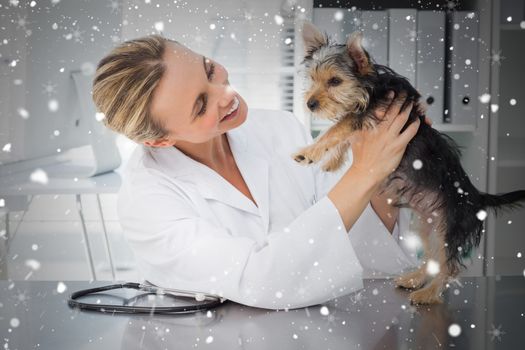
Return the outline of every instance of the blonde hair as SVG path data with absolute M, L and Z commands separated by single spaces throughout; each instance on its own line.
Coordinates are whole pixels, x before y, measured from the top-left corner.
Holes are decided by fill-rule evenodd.
M 166 69 L 162 58 L 165 51 L 167 42 L 177 42 L 155 34 L 123 42 L 113 49 L 110 53 L 101 59 L 97 67 L 93 84 L 92 97 L 98 111 L 105 114 L 104 124 L 111 129 L 126 136 L 136 142 L 140 143 L 146 140 L 154 140 L 162 138 L 167 135 L 163 125 L 152 118 L 150 107 L 154 91 L 161 79 Z

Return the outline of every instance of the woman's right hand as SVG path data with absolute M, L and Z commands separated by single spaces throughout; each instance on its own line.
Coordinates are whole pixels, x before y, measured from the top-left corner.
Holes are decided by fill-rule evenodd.
M 396 169 L 400 162 L 408 143 L 415 135 L 420 123 L 419 118 L 400 133 L 410 114 L 412 104 L 407 106 L 404 111 L 399 111 L 406 97 L 401 97 L 391 102 L 387 107 L 374 109 L 374 114 L 382 121 L 371 129 L 365 129 L 354 132 L 350 137 L 353 156 L 352 165 L 327 195 L 337 209 L 348 232 L 360 216 L 384 179 Z M 393 95 L 389 95 L 391 101 Z
M 379 107 L 374 110 L 374 114 L 383 121 L 370 129 L 364 128 L 361 130 L 353 132 L 350 137 L 353 159 L 352 168 L 366 176 L 372 177 L 377 184 L 381 183 L 386 177 L 396 169 L 400 162 L 409 141 L 414 137 L 417 132 L 420 122 L 418 118 L 412 123 L 401 133 L 400 132 L 407 121 L 414 102 L 411 102 L 402 112 L 401 109 L 406 97 L 402 95 L 393 100 L 393 94 L 392 90 L 388 96 L 391 102 L 389 106 L 385 107 Z

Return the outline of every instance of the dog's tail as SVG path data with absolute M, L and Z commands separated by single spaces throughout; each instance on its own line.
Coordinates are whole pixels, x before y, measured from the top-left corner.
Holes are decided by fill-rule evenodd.
M 489 208 L 493 210 L 496 215 L 497 215 L 499 211 L 507 209 L 515 209 L 523 207 L 525 204 L 525 190 L 520 190 L 497 195 L 485 193 L 480 193 L 481 197 L 481 203 L 484 208 Z

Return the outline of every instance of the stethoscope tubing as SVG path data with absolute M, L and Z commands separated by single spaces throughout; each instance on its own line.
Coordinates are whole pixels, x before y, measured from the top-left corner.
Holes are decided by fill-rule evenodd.
M 104 286 L 81 290 L 74 292 L 69 296 L 68 303 L 69 306 L 76 309 L 93 311 L 105 313 L 144 314 L 172 314 L 191 313 L 216 307 L 223 303 L 225 299 L 211 297 L 207 295 L 205 300 L 211 300 L 207 302 L 191 305 L 167 307 L 162 307 L 152 306 L 152 307 L 103 304 L 97 304 L 81 302 L 77 299 L 90 294 L 116 289 L 127 288 L 141 290 L 145 287 L 149 292 L 145 294 L 157 294 L 152 290 L 157 289 L 162 292 L 169 290 L 153 286 L 145 286 L 139 283 L 129 282 Z M 189 294 L 182 297 L 189 297 Z

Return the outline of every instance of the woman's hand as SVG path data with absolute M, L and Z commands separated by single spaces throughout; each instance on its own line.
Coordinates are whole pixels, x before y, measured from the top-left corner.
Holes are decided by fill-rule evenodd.
M 397 168 L 408 143 L 416 135 L 420 122 L 419 117 L 401 133 L 400 132 L 408 119 L 413 103 L 409 105 L 401 112 L 401 106 L 405 100 L 404 96 L 392 102 L 393 93 L 389 94 L 390 106 L 376 109 L 373 113 L 383 121 L 371 129 L 365 129 L 354 132 L 349 136 L 353 155 L 353 161 L 352 165 L 327 195 L 337 209 L 339 213 L 347 231 L 352 227 L 372 198 L 386 177 Z
M 350 136 L 353 158 L 352 168 L 366 176 L 372 177 L 378 184 L 384 180 L 388 175 L 396 169 L 400 162 L 409 141 L 414 137 L 417 132 L 420 122 L 419 118 L 412 123 L 401 133 L 400 132 L 407 121 L 411 110 L 413 106 L 413 101 L 401 112 L 401 107 L 405 100 L 405 96 L 400 96 L 392 101 L 394 92 L 390 92 L 388 97 L 391 102 L 387 108 L 381 107 L 377 108 L 373 113 L 379 118 L 383 120 L 371 129 L 363 129 L 355 132 Z

